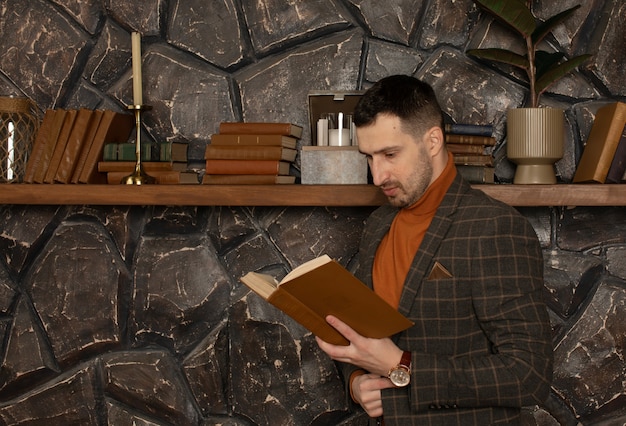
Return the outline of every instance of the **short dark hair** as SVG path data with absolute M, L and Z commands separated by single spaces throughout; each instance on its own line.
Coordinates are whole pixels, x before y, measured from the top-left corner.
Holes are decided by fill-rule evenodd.
M 406 131 L 418 135 L 433 127 L 437 126 L 444 129 L 443 114 L 434 91 L 430 85 L 416 78 L 405 75 L 393 75 L 384 78 L 375 83 L 371 88 L 366 91 L 356 105 L 353 118 L 355 126 L 360 127 L 370 125 L 375 121 L 378 114 L 387 114 L 399 117 Z

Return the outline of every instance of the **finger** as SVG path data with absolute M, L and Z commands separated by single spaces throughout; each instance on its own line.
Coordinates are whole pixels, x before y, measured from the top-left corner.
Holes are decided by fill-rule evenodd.
M 326 321 L 341 334 L 347 339 L 351 342 L 357 339 L 362 336 L 344 322 L 332 315 L 328 315 L 326 318 Z

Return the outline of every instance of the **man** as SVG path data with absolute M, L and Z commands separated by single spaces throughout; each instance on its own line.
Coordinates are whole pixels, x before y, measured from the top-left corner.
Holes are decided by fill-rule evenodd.
M 350 346 L 335 346 L 317 339 L 321 349 L 342 365 L 349 394 L 374 420 L 372 424 L 399 425 L 487 425 L 520 423 L 520 407 L 539 404 L 548 396 L 552 371 L 552 351 L 549 318 L 542 298 L 543 276 L 542 252 L 533 229 L 518 211 L 471 188 L 456 172 L 452 156 L 445 148 L 442 113 L 431 87 L 410 76 L 391 76 L 381 80 L 365 93 L 355 109 L 354 118 L 360 151 L 366 155 L 374 181 L 388 198 L 389 204 L 379 208 L 368 219 L 359 249 L 359 266 L 356 275 L 416 324 L 406 331 L 385 339 L 364 338 L 334 316 L 326 320 L 350 341 Z

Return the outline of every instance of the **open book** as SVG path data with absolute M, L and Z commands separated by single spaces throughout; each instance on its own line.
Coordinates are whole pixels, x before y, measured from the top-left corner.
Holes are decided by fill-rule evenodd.
M 335 329 L 326 322 L 325 317 L 331 313 L 363 336 L 373 338 L 387 337 L 411 327 L 413 323 L 402 315 L 346 269 L 327 255 L 323 255 L 307 262 L 294 269 L 279 282 L 272 276 L 251 271 L 241 278 L 242 282 L 264 299 L 290 316 L 314 334 L 329 343 L 339 345 L 348 345 L 349 341 Z

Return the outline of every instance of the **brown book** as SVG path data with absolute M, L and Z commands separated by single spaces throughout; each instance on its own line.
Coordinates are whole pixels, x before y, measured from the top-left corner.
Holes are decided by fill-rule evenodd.
M 83 169 L 78 180 L 79 183 L 106 183 L 106 175 L 98 172 L 98 162 L 102 160 L 104 144 L 115 142 L 126 142 L 135 126 L 135 120 L 133 115 L 109 110 L 105 110 L 99 126 L 97 130 L 84 163 Z
M 587 140 L 573 179 L 573 183 L 588 182 L 592 182 L 605 183 L 606 178 L 621 137 L 626 121 L 626 103 L 616 102 L 600 108 L 597 112 L 589 135 Z
M 349 345 L 348 340 L 325 321 L 326 315 L 333 314 L 363 336 L 371 338 L 382 338 L 391 336 L 413 326 L 412 322 L 402 315 L 341 265 L 325 254 L 301 265 L 289 273 L 279 282 L 270 275 L 253 272 L 249 272 L 241 278 L 242 282 L 258 295 L 291 317 L 321 339 L 334 345 Z
M 91 125 L 92 116 L 93 110 L 83 108 L 78 111 L 73 128 L 69 136 L 63 153 L 60 159 L 53 181 L 61 183 L 69 183 L 75 167 L 82 146 L 86 141 L 87 134 Z
M 609 169 L 607 175 L 605 183 L 621 183 L 621 181 L 625 180 L 626 172 L 626 126 L 625 124 L 620 140 Z
M 464 144 L 454 143 L 447 143 L 446 146 L 448 151 L 454 154 L 486 154 L 486 147 L 483 145 Z
M 295 149 L 286 148 L 279 146 L 252 146 L 230 145 L 206 145 L 204 159 L 219 159 L 242 160 L 273 160 L 294 161 L 297 153 Z
M 205 174 L 202 180 L 202 184 L 240 185 L 238 184 L 247 185 L 251 185 L 258 184 L 262 185 L 269 184 L 291 184 L 295 183 L 295 176 L 287 175 L 251 175 L 247 174 L 239 175 L 226 175 L 228 174 L 220 175 L 212 175 Z
M 481 145 L 492 146 L 496 145 L 497 141 L 495 137 L 487 136 L 474 135 L 458 134 L 448 134 L 448 132 L 445 136 L 446 143 L 466 144 L 475 145 Z
M 34 183 L 43 183 L 46 173 L 60 133 L 65 121 L 67 115 L 67 111 L 63 109 L 55 109 L 54 120 L 49 136 L 48 142 L 44 145 L 39 163 L 34 173 L 33 180 Z
M 454 163 L 457 165 L 466 165 L 489 166 L 493 166 L 493 157 L 490 155 L 484 154 L 486 155 L 474 154 L 461 154 L 457 155 L 454 155 Z
M 495 168 L 487 166 L 463 165 L 456 165 L 457 172 L 467 181 L 471 183 L 486 184 L 495 183 Z
M 219 133 L 222 134 L 258 134 L 256 135 L 267 134 L 274 135 L 276 134 L 301 138 L 303 130 L 301 126 L 290 123 L 274 122 L 222 122 L 219 126 Z
M 154 170 L 152 171 L 146 171 L 146 174 L 156 179 L 156 184 L 200 184 L 197 172 L 188 172 L 172 170 Z M 121 184 L 122 180 L 131 174 L 134 169 L 130 171 L 125 171 L 107 172 L 106 175 L 108 184 Z
M 131 172 L 135 169 L 136 161 L 100 161 L 98 164 L 98 172 Z M 143 161 L 141 163 L 143 168 L 146 172 L 151 171 L 174 171 L 173 162 L 165 161 Z
M 255 174 L 278 175 L 288 175 L 289 171 L 290 163 L 278 160 L 234 160 L 212 159 L 206 159 L 206 174 Z
M 56 142 L 56 144 L 43 180 L 44 183 L 53 183 L 56 172 L 60 163 L 68 141 L 75 124 L 78 113 L 78 110 L 67 110 L 66 117 Z
M 289 136 L 268 134 L 269 135 L 247 134 L 214 134 L 211 138 L 211 145 L 215 146 L 218 145 L 237 145 L 235 146 L 243 145 L 280 146 L 292 149 L 296 149 L 297 143 L 297 138 Z
M 81 146 L 75 162 L 76 163 L 70 179 L 70 183 L 77 183 L 84 166 L 88 153 L 105 111 L 99 110 L 93 110 L 89 126 L 85 135 L 83 144 Z
M 31 151 L 26 166 L 23 181 L 25 183 L 32 183 L 36 170 L 42 160 L 44 146 L 50 142 L 50 138 L 55 118 L 56 110 L 49 109 L 45 112 L 40 126 L 35 137 L 32 150 Z

